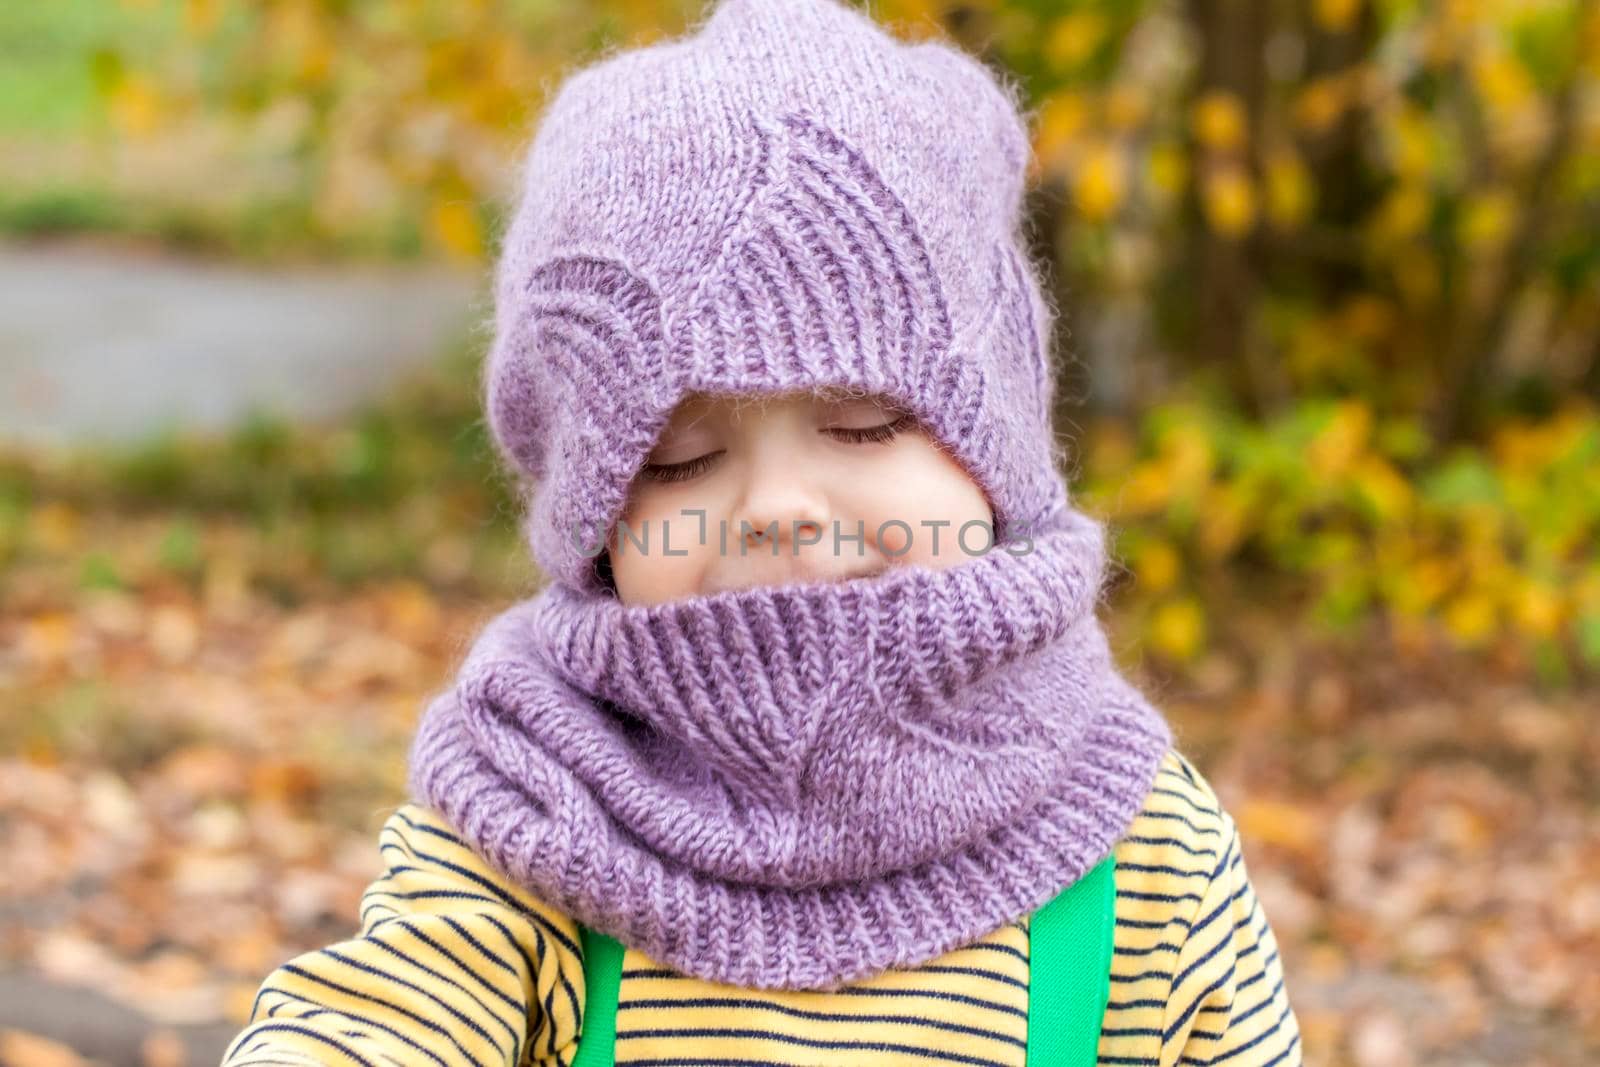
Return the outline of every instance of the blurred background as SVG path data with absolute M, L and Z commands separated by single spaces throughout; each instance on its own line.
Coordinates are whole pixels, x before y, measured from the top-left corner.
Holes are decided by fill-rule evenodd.
M 1593 0 L 880 0 L 871 12 L 901 37 L 950 37 L 1020 83 L 1034 122 L 1031 234 L 1060 304 L 1061 412 L 1079 504 L 1114 523 L 1119 570 L 1109 615 L 1118 650 L 1242 825 L 1248 862 L 1278 936 L 1309 1063 L 1367 1066 L 1600 1063 L 1600 331 L 1600 4 Z M 474 388 L 488 313 L 485 285 L 520 152 L 549 93 L 576 64 L 689 27 L 701 5 L 667 0 L 21 0 L 0 5 L 0 862 L 0 1065 L 214 1063 L 270 968 L 297 952 L 351 935 L 385 808 L 401 800 L 407 735 L 425 697 L 448 680 L 478 627 L 538 581 L 515 536 L 515 500 L 491 453 Z

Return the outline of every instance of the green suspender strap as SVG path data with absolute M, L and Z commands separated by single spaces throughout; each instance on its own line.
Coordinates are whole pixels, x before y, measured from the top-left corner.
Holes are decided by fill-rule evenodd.
M 1114 927 L 1114 856 L 1110 856 L 1036 912 L 1030 922 L 1030 975 L 1027 1056 L 1029 1067 L 1082 1067 L 1096 1063 L 1099 1035 L 1109 995 L 1109 973 Z M 572 1067 L 613 1067 L 616 1014 L 624 947 L 614 938 L 580 924 L 586 985 L 579 1045 Z
M 610 936 L 578 923 L 582 945 L 586 990 L 585 1003 L 580 1021 L 579 1048 L 572 1067 L 613 1067 L 616 1017 L 621 971 L 625 948 L 620 942 Z
M 1027 1064 L 1055 1067 L 1081 1067 L 1097 1063 L 1099 1037 L 1109 996 L 1115 913 L 1114 853 L 1110 855 L 1031 916 L 1030 928 L 1030 968 Z

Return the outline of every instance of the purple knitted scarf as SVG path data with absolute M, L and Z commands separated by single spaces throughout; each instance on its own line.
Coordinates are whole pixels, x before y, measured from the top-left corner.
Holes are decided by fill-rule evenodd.
M 1164 718 L 1116 671 L 1095 613 L 1106 562 L 1101 524 L 1070 508 L 1046 531 L 941 569 L 906 565 L 868 578 L 742 588 L 647 605 L 582 594 L 558 582 L 498 615 L 478 636 L 453 687 L 430 702 L 411 752 L 411 793 L 440 812 L 493 866 L 548 904 L 686 974 L 745 988 L 825 989 L 926 962 L 1036 910 L 1104 858 L 1138 812 L 1172 738 Z

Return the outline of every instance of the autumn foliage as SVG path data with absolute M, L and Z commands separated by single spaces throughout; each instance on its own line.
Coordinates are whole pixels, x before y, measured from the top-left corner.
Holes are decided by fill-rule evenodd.
M 1118 523 L 1151 650 L 1187 662 L 1206 650 L 1241 583 L 1304 601 L 1309 617 L 1342 629 L 1377 624 L 1403 648 L 1435 641 L 1484 649 L 1558 679 L 1600 663 L 1600 493 L 1600 240 L 1600 4 L 1590 0 L 1519 3 L 1317 0 L 1304 4 L 1082 0 L 1067 2 L 885 0 L 872 10 L 904 37 L 951 36 L 1016 84 L 1035 131 L 1031 230 L 1060 303 L 1064 431 L 1077 435 L 1083 497 Z M 443 0 L 192 0 L 179 4 L 126 3 L 169 27 L 168 46 L 111 50 L 94 57 L 111 137 L 158 139 L 203 126 L 252 154 L 283 232 L 333 247 L 365 241 L 480 260 L 492 253 L 521 149 L 544 97 L 568 69 L 608 49 L 680 31 L 700 12 L 698 4 L 612 0 L 591 6 Z

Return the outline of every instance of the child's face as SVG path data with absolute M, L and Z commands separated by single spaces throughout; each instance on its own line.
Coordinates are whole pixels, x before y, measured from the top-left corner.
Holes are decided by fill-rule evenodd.
M 688 595 L 765 584 L 850 578 L 909 563 L 943 568 L 972 558 L 989 547 L 993 515 L 982 489 L 916 422 L 883 399 L 831 392 L 787 394 L 762 398 L 694 395 L 681 402 L 632 484 L 622 518 L 632 536 L 624 536 L 620 522 L 608 544 L 613 578 L 622 601 L 653 604 Z

